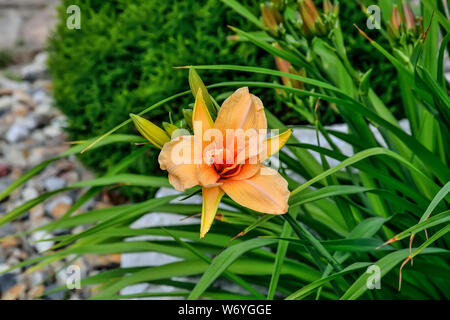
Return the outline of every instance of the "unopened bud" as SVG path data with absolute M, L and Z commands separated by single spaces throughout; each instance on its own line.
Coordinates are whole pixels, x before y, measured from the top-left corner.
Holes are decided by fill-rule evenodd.
M 400 35 L 400 29 L 402 22 L 401 14 L 399 9 L 397 5 L 394 5 L 392 11 L 390 22 L 388 25 L 388 31 L 391 36 L 397 39 Z
M 316 35 L 318 34 L 322 34 L 324 30 L 323 29 L 324 25 L 315 5 L 312 0 L 298 0 L 298 6 L 303 22 L 303 30 L 306 36 Z
M 178 127 L 173 124 L 167 122 L 163 122 L 162 125 L 164 129 L 169 135 L 171 138 L 172 136 L 174 131 L 178 129 Z
M 271 2 L 267 2 L 265 3 L 260 5 L 261 10 L 262 20 L 264 26 L 270 34 L 274 36 L 278 36 L 279 30 L 282 23 L 282 17 L 276 6 Z
M 130 116 L 135 125 L 137 129 L 141 134 L 143 136 L 150 142 L 157 147 L 161 149 L 165 143 L 169 142 L 170 138 L 165 131 L 160 128 L 151 122 L 139 116 L 134 114 L 130 114 Z
M 182 112 L 185 120 L 188 127 L 192 129 L 193 127 L 192 117 L 193 115 L 193 110 L 191 109 L 182 109 Z
M 326 14 L 335 13 L 335 9 L 336 9 L 333 5 L 330 0 L 324 0 L 323 3 L 323 12 Z
M 411 31 L 415 32 L 415 17 L 413 12 L 410 6 L 407 2 L 403 2 L 402 4 L 402 8 L 404 17 L 404 21 L 405 25 L 407 31 L 411 30 Z

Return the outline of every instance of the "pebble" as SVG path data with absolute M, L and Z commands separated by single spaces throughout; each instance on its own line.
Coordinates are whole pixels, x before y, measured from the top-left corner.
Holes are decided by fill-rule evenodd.
M 6 293 L 8 290 L 17 284 L 16 275 L 12 273 L 5 273 L 7 274 L 0 275 L 0 294 Z
M 50 125 L 52 126 L 45 127 L 43 131 L 45 135 L 51 138 L 57 137 L 58 136 L 62 134 L 62 131 L 60 127 L 54 125 Z
M 24 284 L 20 283 L 7 290 L 2 296 L 2 300 L 16 300 L 20 298 L 24 294 L 26 287 Z
M 35 242 L 31 243 L 32 246 L 40 253 L 41 253 L 49 249 L 54 245 L 54 241 L 38 241 L 40 242 Z M 53 237 L 52 236 L 52 235 L 45 231 L 41 230 L 40 230 L 33 233 L 30 238 L 31 241 L 45 240 Z
M 18 124 L 13 124 L 9 129 L 6 134 L 6 139 L 10 144 L 15 143 L 20 141 L 26 138 L 29 134 L 29 130 L 24 126 L 22 126 Z
M 31 187 L 26 187 L 22 192 L 22 197 L 24 201 L 28 201 L 37 197 L 38 197 L 39 193 L 38 192 L 35 188 Z
M 45 179 L 44 178 L 43 184 L 46 190 L 49 191 L 53 191 L 65 187 L 66 183 L 66 182 L 63 178 L 57 177 L 49 177 Z
M 39 286 L 31 288 L 29 294 L 31 297 L 31 298 L 35 299 L 41 296 L 45 291 L 45 286 L 41 285 L 39 285 Z
M 46 54 L 39 54 L 32 64 L 21 69 L 23 78 L 28 79 L 24 81 L 11 80 L 0 74 L 0 193 L 25 173 L 38 164 L 67 150 L 70 146 L 65 143 L 64 129 L 68 120 L 60 111 L 53 107 L 54 101 L 50 94 L 52 87 L 45 64 Z M 71 156 L 56 161 L 0 201 L 0 217 L 22 204 L 39 196 L 46 192 L 50 192 L 85 179 L 91 179 L 95 176 L 80 164 L 75 156 Z M 24 268 L 15 268 L 4 275 L 0 275 L 0 298 L 13 299 L 37 299 L 44 291 L 61 286 L 57 282 L 57 277 L 47 277 L 54 274 L 74 257 L 67 257 L 31 274 L 24 274 Z M 0 245 L 0 273 L 29 258 L 37 257 L 54 245 L 53 241 L 32 242 L 39 240 L 46 240 L 59 235 L 84 232 L 85 225 L 72 228 L 55 230 L 50 232 L 39 230 L 19 238 L 6 238 Z M 67 212 L 74 200 L 79 198 L 83 191 L 79 188 L 63 194 L 59 194 L 35 206 L 13 222 L 0 226 L 0 237 L 8 236 L 20 231 L 32 230 L 53 222 Z M 82 270 L 83 277 L 92 275 L 99 269 L 103 269 L 120 264 L 121 255 L 108 255 L 98 256 L 92 255 L 89 261 L 84 257 L 70 263 L 79 265 Z M 82 212 L 95 208 L 99 202 L 101 206 L 109 205 L 100 197 L 88 201 L 78 210 Z M 90 288 L 68 292 L 68 299 L 83 299 L 89 297 Z M 64 291 L 51 294 L 49 299 L 63 299 L 65 295 Z M 63 281 L 63 276 L 58 280 Z
M 49 203 L 45 206 L 46 212 L 50 214 L 53 210 L 58 204 L 66 204 L 70 206 L 73 203 L 72 198 L 67 195 L 60 195 L 54 199 Z
M 11 166 L 7 164 L 3 163 L 0 163 L 0 177 L 4 177 L 8 175 L 11 171 Z
M 0 238 L 13 234 L 17 231 L 16 230 L 12 224 L 4 224 L 6 225 L 0 226 Z
M 0 99 L 0 112 L 4 112 L 11 108 L 12 107 L 13 99 L 11 96 L 1 96 Z
M 15 237 L 7 237 L 2 240 L 1 245 L 2 248 L 6 248 L 15 247 L 21 244 L 21 240 L 19 238 Z
M 58 219 L 60 218 L 70 209 L 71 205 L 66 203 L 61 202 L 55 205 L 55 206 L 50 213 L 54 217 L 52 218 Z

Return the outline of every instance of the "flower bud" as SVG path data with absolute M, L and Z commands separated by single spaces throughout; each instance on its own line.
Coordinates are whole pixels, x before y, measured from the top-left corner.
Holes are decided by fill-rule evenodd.
M 396 38 L 400 37 L 400 30 L 402 22 L 400 11 L 397 5 L 394 5 L 392 10 L 390 22 L 388 25 L 388 31 L 390 35 L 394 38 Z
M 337 15 L 338 13 L 339 8 L 338 4 L 334 5 L 332 4 L 330 0 L 324 0 L 323 3 L 323 12 L 326 14 L 333 14 Z
M 413 12 L 410 6 L 407 2 L 403 2 L 402 4 L 402 8 L 404 17 L 404 23 L 407 31 L 411 30 L 411 31 L 415 32 L 416 27 L 415 24 L 415 17 Z
M 167 122 L 163 122 L 162 125 L 163 127 L 170 137 L 172 137 L 173 132 L 179 128 L 173 124 Z
M 151 143 L 157 147 L 161 149 L 165 143 L 169 142 L 170 138 L 165 131 L 160 128 L 151 122 L 139 116 L 134 114 L 130 114 L 130 116 L 135 125 L 137 129 L 141 134 L 143 136 Z
M 298 6 L 303 22 L 303 29 L 305 36 L 309 36 L 323 34 L 325 30 L 324 29 L 325 27 L 314 3 L 312 0 L 298 0 Z
M 182 112 L 185 120 L 188 127 L 192 129 L 193 127 L 193 120 L 192 122 L 193 110 L 191 109 L 182 109 Z
M 262 22 L 264 26 L 271 35 L 276 37 L 279 33 L 280 26 L 282 23 L 282 17 L 280 13 L 274 3 L 270 2 L 260 4 L 262 18 Z
M 294 67 L 290 66 L 289 68 L 289 72 L 292 74 L 304 77 L 306 77 L 306 72 L 305 68 L 302 68 L 298 70 L 297 71 Z M 294 88 L 301 89 L 305 89 L 304 84 L 302 81 L 293 79 L 289 79 L 290 81 L 291 86 Z

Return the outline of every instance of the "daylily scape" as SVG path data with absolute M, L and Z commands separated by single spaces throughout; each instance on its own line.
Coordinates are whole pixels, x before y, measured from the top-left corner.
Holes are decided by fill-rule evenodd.
M 165 131 L 144 118 L 135 115 L 131 116 L 138 130 L 149 142 L 162 149 L 159 156 L 160 169 L 168 171 L 169 182 L 176 190 L 181 191 L 201 185 L 203 198 L 201 220 L 200 237 L 204 237 L 213 223 L 220 201 L 225 194 L 237 203 L 258 212 L 270 214 L 282 214 L 288 211 L 289 190 L 287 181 L 275 170 L 261 163 L 284 147 L 292 132 L 288 130 L 281 134 L 267 138 L 268 130 L 263 104 L 259 98 L 249 92 L 247 86 L 237 90 L 223 102 L 214 122 L 200 88 L 197 93 L 192 114 L 192 135 L 186 130 L 179 129 L 171 130 L 172 141 Z

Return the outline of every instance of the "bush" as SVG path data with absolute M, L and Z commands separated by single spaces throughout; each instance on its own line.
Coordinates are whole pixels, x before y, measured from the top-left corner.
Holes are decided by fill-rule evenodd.
M 173 70 L 174 66 L 202 64 L 230 64 L 272 66 L 273 58 L 259 50 L 249 43 L 232 43 L 225 38 L 230 33 L 226 24 L 249 26 L 248 22 L 217 0 L 195 1 L 153 1 L 139 0 L 135 1 L 121 0 L 106 1 L 98 0 L 64 0 L 59 10 L 59 24 L 49 44 L 50 59 L 49 64 L 54 83 L 54 93 L 56 104 L 68 117 L 68 132 L 71 140 L 79 140 L 101 135 L 127 118 L 129 113 L 136 112 L 186 88 L 187 74 L 186 70 Z M 102 174 L 132 149 L 133 145 L 107 146 L 100 152 L 93 152 L 81 157 L 83 162 Z M 81 8 L 81 30 L 66 28 L 66 8 L 73 3 Z M 175 104 L 168 104 L 146 116 L 153 120 L 166 119 L 169 110 L 176 119 L 180 114 L 180 100 Z M 157 162 L 146 154 L 133 165 L 132 172 L 145 173 L 152 172 Z M 206 73 L 203 77 L 207 84 L 231 79 L 231 72 Z M 246 4 L 258 9 L 255 1 L 247 0 Z M 132 132 L 132 126 L 128 126 L 120 132 Z M 181 100 L 181 106 L 187 107 L 188 100 Z

